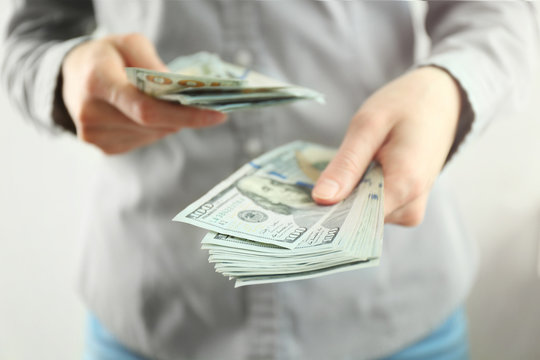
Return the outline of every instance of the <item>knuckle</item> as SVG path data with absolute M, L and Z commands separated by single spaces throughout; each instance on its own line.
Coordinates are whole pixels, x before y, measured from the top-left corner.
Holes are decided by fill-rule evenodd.
M 401 178 L 396 179 L 395 177 L 389 177 L 385 179 L 385 198 L 392 199 L 395 205 L 395 209 L 399 207 L 406 202 L 408 191 L 406 184 Z
M 135 32 L 126 34 L 120 36 L 119 40 L 122 45 L 126 47 L 131 47 L 136 46 L 142 42 L 146 42 L 145 43 L 149 41 L 145 36 L 139 33 Z
M 100 147 L 101 150 L 104 154 L 109 155 L 114 155 L 119 154 L 124 152 L 126 151 L 117 147 L 111 146 L 106 146 L 104 147 Z
M 81 105 L 78 113 L 76 117 L 75 121 L 80 124 L 83 128 L 92 123 L 94 119 L 93 111 L 92 110 L 92 106 L 88 103 L 90 102 L 84 101 Z
M 112 155 L 124 153 L 130 150 L 134 147 L 130 142 L 126 142 L 110 141 L 109 142 L 102 144 L 98 146 L 103 153 L 107 155 Z
M 417 198 L 423 195 L 425 191 L 426 187 L 424 182 L 417 178 L 416 179 L 412 179 L 410 180 L 409 189 L 409 199 L 412 200 Z
M 396 204 L 405 204 L 423 195 L 426 191 L 426 183 L 418 173 L 414 170 L 403 170 L 398 174 L 388 177 L 387 185 L 388 191 L 396 200 Z
M 86 79 L 84 83 L 84 90 L 87 94 L 92 95 L 100 94 L 99 93 L 101 89 L 101 82 L 100 77 L 101 73 L 99 68 L 95 65 L 90 65 L 86 71 L 85 76 Z
M 403 225 L 408 226 L 417 226 L 421 224 L 424 218 L 425 211 L 423 209 L 417 208 L 413 208 L 411 209 L 407 209 L 404 213 L 402 217 L 402 219 Z
M 109 155 L 113 155 L 115 153 L 111 147 L 100 147 L 100 149 L 104 154 Z
M 355 116 L 355 122 L 364 129 L 368 129 L 375 130 L 383 126 L 388 122 L 391 117 L 386 111 L 382 109 L 378 109 L 377 111 L 367 110 L 359 110 Z
M 97 145 L 98 144 L 97 137 L 95 131 L 90 127 L 85 124 L 82 124 L 78 129 L 77 134 L 78 138 L 82 141 L 88 143 Z
M 134 32 L 130 32 L 132 33 L 127 33 L 119 36 L 119 39 L 122 43 L 127 45 L 138 42 L 139 40 L 142 36 L 140 33 Z
M 358 158 L 354 152 L 346 149 L 341 152 L 339 157 L 337 157 L 334 164 L 336 172 L 335 174 L 337 177 L 346 176 L 352 177 L 356 176 L 360 176 L 363 170 L 359 162 Z

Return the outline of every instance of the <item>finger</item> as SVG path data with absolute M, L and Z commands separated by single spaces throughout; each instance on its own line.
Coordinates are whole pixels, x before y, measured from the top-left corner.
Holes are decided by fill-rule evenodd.
M 424 218 L 427 204 L 428 197 L 428 193 L 426 193 L 421 196 L 417 198 L 385 216 L 385 223 L 391 223 L 406 226 L 416 226 L 420 225 Z
M 175 132 L 179 130 L 177 127 L 145 127 L 141 126 L 126 116 L 116 108 L 105 101 L 93 99 L 84 103 L 81 115 L 78 120 L 76 126 L 90 128 L 88 127 L 106 129 L 124 129 L 138 131 L 142 133 L 169 132 Z
M 139 126 L 126 117 L 120 112 L 109 104 L 99 101 L 95 101 L 93 106 L 89 106 L 89 110 L 86 110 L 85 121 L 78 124 L 78 136 L 84 141 L 92 144 L 98 147 L 106 154 L 116 154 L 125 152 L 154 142 L 175 131 L 175 129 L 156 129 Z
M 179 105 L 153 99 L 145 99 L 139 91 L 135 91 L 130 84 L 130 90 L 125 90 L 128 96 L 126 102 L 134 101 L 135 104 L 134 109 L 124 105 L 120 109 L 127 109 L 129 116 L 142 125 L 151 126 L 169 126 L 171 121 L 178 126 L 195 128 L 215 125 L 224 121 L 226 117 L 223 113 L 189 107 L 179 107 Z M 146 68 L 161 71 L 168 71 L 167 67 L 162 61 L 157 52 L 155 47 L 147 37 L 137 33 L 134 33 L 125 35 L 113 37 L 112 41 L 121 54 L 127 66 Z
M 153 98 L 143 93 L 129 83 L 124 83 L 111 88 L 110 92 L 109 101 L 127 116 L 140 125 L 151 127 L 158 127 L 197 128 L 217 125 L 225 121 L 227 117 L 226 114 L 217 111 L 205 110 L 164 101 Z
M 226 120 L 226 115 L 216 111 L 198 109 L 155 99 L 141 92 L 128 81 L 123 62 L 111 55 L 111 61 L 101 63 L 97 69 L 93 69 L 89 86 L 89 92 L 98 98 L 112 104 L 126 116 L 140 125 L 150 127 L 174 127 L 178 128 L 187 127 L 195 128 L 216 125 Z
M 111 37 L 110 39 L 121 54 L 127 67 L 137 67 L 150 69 L 160 71 L 167 71 L 167 67 L 162 61 L 157 52 L 155 47 L 148 38 L 140 34 L 134 33 L 124 35 Z
M 177 130 L 173 128 L 167 129 L 157 129 L 140 126 L 132 121 L 112 106 L 102 101 L 96 100 L 86 103 L 83 114 L 76 123 L 78 137 L 86 142 L 94 144 L 101 148 L 126 142 L 124 134 L 129 134 L 128 137 L 133 138 L 136 136 L 141 139 L 147 138 L 150 140 L 158 139 Z M 140 144 L 148 142 L 144 141 Z
M 392 130 L 388 136 L 385 143 L 379 150 L 376 156 L 376 160 L 383 165 L 383 169 L 385 185 L 385 216 L 393 212 L 427 193 L 433 180 L 426 166 L 425 155 L 418 147 L 418 131 L 415 131 L 414 127 L 408 127 L 397 125 Z
M 140 131 L 132 129 L 127 130 L 125 129 L 111 129 L 106 132 L 100 131 L 89 131 L 87 138 L 91 139 L 93 140 L 88 142 L 96 146 L 104 152 L 109 155 L 123 153 L 155 142 L 167 135 L 167 133 L 160 133 L 156 132 L 152 134 L 148 133 L 142 134 Z
M 383 142 L 389 127 L 384 119 L 379 120 L 379 118 L 367 115 L 357 114 L 348 129 L 344 139 L 336 155 L 323 172 L 319 178 L 313 190 L 312 196 L 315 201 L 320 204 L 332 204 L 337 202 L 349 195 L 360 179 L 377 150 Z

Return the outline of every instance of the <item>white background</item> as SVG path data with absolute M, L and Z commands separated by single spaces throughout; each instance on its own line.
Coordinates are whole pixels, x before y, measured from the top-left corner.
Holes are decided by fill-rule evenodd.
M 68 136 L 52 137 L 38 132 L 11 108 L 4 93 L 0 91 L 0 360 L 72 360 L 81 358 L 85 312 L 75 290 L 76 265 L 80 246 L 77 234 L 82 211 L 81 202 L 100 153 Z M 540 359 L 540 282 L 538 274 L 540 231 L 540 79 L 531 79 L 537 86 L 530 105 L 517 115 L 499 120 L 454 160 L 447 170 L 454 180 L 457 196 L 468 226 L 480 245 L 482 260 L 480 272 L 467 307 L 470 318 L 473 359 Z M 8 13 L 3 5 L 0 21 L 3 30 Z

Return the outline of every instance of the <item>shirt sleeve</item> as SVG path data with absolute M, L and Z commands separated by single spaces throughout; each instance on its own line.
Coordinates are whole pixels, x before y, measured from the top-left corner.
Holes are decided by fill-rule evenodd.
M 93 6 L 91 0 L 18 0 L 7 28 L 4 52 L 1 67 L 1 80 L 14 104 L 26 118 L 30 119 L 39 127 L 56 133 L 62 128 L 74 131 L 74 127 L 65 110 L 59 89 L 61 85 L 61 65 L 65 55 L 75 46 L 86 40 L 95 29 Z
M 439 67 L 448 72 L 461 86 L 463 102 L 463 107 L 454 144 L 449 155 L 451 156 L 465 137 L 467 142 L 471 136 L 466 136 L 469 132 L 474 135 L 480 133 L 492 119 L 503 111 L 514 111 L 522 107 L 529 95 L 539 56 L 539 43 L 535 9 L 532 4 L 522 1 L 429 1 L 426 19 L 426 30 L 431 40 L 431 50 L 427 58 L 421 60 L 419 65 L 431 65 Z

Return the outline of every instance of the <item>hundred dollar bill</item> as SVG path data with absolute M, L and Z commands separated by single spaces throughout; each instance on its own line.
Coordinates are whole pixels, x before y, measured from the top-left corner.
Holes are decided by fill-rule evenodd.
M 287 249 L 271 245 L 259 243 L 227 235 L 209 232 L 202 241 L 202 248 L 210 251 L 209 261 L 215 264 L 216 271 L 236 280 L 236 286 L 305 279 L 377 265 L 381 256 L 384 215 L 383 210 L 383 184 L 382 171 L 379 166 L 372 166 L 368 170 L 355 192 L 336 207 L 332 213 L 325 220 L 334 232 L 333 236 L 315 240 L 303 239 L 295 249 Z
M 322 103 L 324 99 L 323 95 L 313 90 L 279 81 L 246 68 L 222 61 L 217 55 L 203 52 L 178 58 L 169 64 L 170 72 L 165 73 L 141 68 L 126 68 L 128 79 L 142 91 L 163 100 L 178 102 L 184 105 L 224 111 L 228 111 L 266 106 L 279 105 L 303 99 L 312 99 Z
M 199 199 L 178 214 L 173 220 L 189 223 L 216 232 L 292 249 L 304 238 L 314 236 L 311 230 L 320 228 L 317 238 L 328 236 L 331 229 L 319 227 L 335 206 L 321 206 L 316 204 L 311 197 L 311 190 L 316 179 L 310 178 L 301 168 L 317 169 L 321 162 L 328 163 L 335 151 L 318 145 L 297 141 L 271 151 L 246 164 Z M 313 164 L 298 165 L 308 157 L 313 158 Z
M 125 69 L 129 80 L 142 91 L 149 95 L 159 97 L 169 94 L 181 93 L 196 88 L 200 91 L 219 88 L 228 88 L 237 89 L 245 82 L 238 79 L 227 79 L 212 77 L 199 76 L 178 74 L 174 73 L 161 72 L 140 68 L 130 67 Z M 165 96 L 164 99 L 169 100 Z

